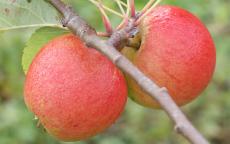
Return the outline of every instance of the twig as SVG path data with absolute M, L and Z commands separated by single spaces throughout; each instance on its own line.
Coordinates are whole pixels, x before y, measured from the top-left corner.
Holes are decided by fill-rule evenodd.
M 163 109 L 164 109 L 175 124 L 175 130 L 182 135 L 189 141 L 193 144 L 209 144 L 207 140 L 196 130 L 190 122 L 179 108 L 172 99 L 165 88 L 161 88 L 155 84 L 152 80 L 147 77 L 136 67 L 125 57 L 119 52 L 116 49 L 113 44 L 119 43 L 123 41 L 129 37 L 129 33 L 135 25 L 135 21 L 130 20 L 129 25 L 122 29 L 113 33 L 108 41 L 100 39 L 96 34 L 95 30 L 91 27 L 80 17 L 69 7 L 59 0 L 50 0 L 50 2 L 64 17 L 64 25 L 66 26 L 82 39 L 86 44 L 100 51 L 116 64 L 119 68 L 131 76 L 142 88 L 146 92 L 150 95 L 157 101 L 158 101 Z
M 109 37 L 111 35 L 109 33 L 105 32 L 97 32 L 97 35 L 101 37 Z

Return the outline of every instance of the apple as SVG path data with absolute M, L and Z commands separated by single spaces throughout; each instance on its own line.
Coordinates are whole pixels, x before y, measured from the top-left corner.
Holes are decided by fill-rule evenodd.
M 140 42 L 140 47 L 136 49 L 131 47 L 125 47 L 121 52 L 128 57 L 136 66 L 157 84 L 162 87 L 166 87 L 169 93 L 178 105 L 183 105 L 188 103 L 197 97 L 206 87 L 212 77 L 215 66 L 216 56 L 214 43 L 210 34 L 204 24 L 195 16 L 189 12 L 178 7 L 165 5 L 167 6 L 159 6 L 153 9 L 142 21 L 138 27 L 140 32 L 134 39 L 136 43 Z M 127 80 L 130 91 L 130 95 L 133 100 L 142 105 L 151 108 L 159 108 L 159 104 L 150 96 L 142 90 L 130 76 L 126 75 Z
M 64 141 L 72 141 L 85 139 L 95 135 L 104 130 L 114 123 L 124 109 L 127 97 L 127 92 L 126 83 L 123 75 L 110 60 L 94 49 L 88 47 L 77 37 L 71 34 L 67 34 L 56 38 L 52 40 L 41 49 L 34 59 L 26 76 L 24 95 L 25 102 L 28 107 L 35 115 L 48 132 L 57 138 Z

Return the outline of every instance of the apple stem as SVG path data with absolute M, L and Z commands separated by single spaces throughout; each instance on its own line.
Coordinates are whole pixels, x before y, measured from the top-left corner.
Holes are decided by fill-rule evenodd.
M 122 18 L 124 18 L 124 16 L 120 13 L 102 4 L 102 7 L 107 11 L 118 16 Z M 95 0 L 89 0 L 91 3 L 98 7 L 99 7 L 99 2 Z
M 120 0 L 115 0 L 117 4 L 120 9 L 120 11 L 121 11 L 123 15 L 125 15 L 125 11 L 122 5 Z
M 156 0 L 156 1 L 151 7 L 149 3 L 149 6 L 145 9 L 147 10 L 142 11 L 140 16 L 137 20 L 135 24 L 135 25 L 139 25 L 142 20 L 143 20 L 145 16 L 149 14 L 161 1 L 162 0 Z
M 128 23 L 130 11 L 130 5 L 129 0 L 127 0 L 127 7 L 125 16 L 122 21 L 117 27 L 116 30 L 119 30 L 127 25 Z
M 121 0 L 116 0 L 114 1 L 119 1 L 120 4 L 126 8 L 127 8 L 127 4 Z
M 105 11 L 104 10 L 103 5 L 102 7 L 102 3 L 100 0 L 99 3 L 98 7 L 100 11 L 102 18 L 104 26 L 105 26 L 106 31 L 110 36 L 112 34 L 113 30 L 111 23 Z
M 122 21 L 117 27 L 116 30 L 119 30 L 127 25 L 128 23 L 129 18 L 127 17 L 125 17 Z
M 144 14 L 153 4 L 155 1 L 156 0 L 149 0 L 149 1 L 144 7 L 141 11 L 140 14 L 140 16 Z
M 130 8 L 131 17 L 135 17 L 136 15 L 135 5 L 135 1 L 133 0 L 128 0 L 130 5 L 129 4 Z

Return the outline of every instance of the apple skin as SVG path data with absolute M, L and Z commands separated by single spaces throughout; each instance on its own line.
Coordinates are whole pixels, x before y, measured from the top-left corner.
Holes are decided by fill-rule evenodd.
M 122 74 L 110 60 L 94 49 L 90 48 L 87 48 L 81 40 L 72 34 L 68 34 L 56 38 L 44 46 L 35 58 L 32 63 L 27 74 L 24 89 L 24 100 L 29 109 L 38 117 L 40 122 L 50 134 L 63 141 L 73 141 L 85 139 L 95 135 L 109 127 L 119 116 L 123 110 L 127 99 L 127 89 L 125 80 Z
M 157 84 L 162 87 L 166 87 L 169 93 L 178 105 L 183 105 L 188 103 L 198 96 L 206 87 L 212 77 L 214 71 L 216 59 L 216 55 L 214 43 L 210 34 L 207 29 L 198 18 L 187 11 L 175 6 L 159 6 L 152 10 L 144 19 L 139 26 L 140 35 L 136 37 L 140 37 L 141 45 L 138 51 L 132 48 L 126 47 L 121 52 L 128 57 L 136 66 Z M 142 90 L 130 76 L 126 75 L 127 80 L 130 91 L 129 91 L 131 99 L 144 106 L 151 108 L 160 108 L 159 104 L 150 96 Z

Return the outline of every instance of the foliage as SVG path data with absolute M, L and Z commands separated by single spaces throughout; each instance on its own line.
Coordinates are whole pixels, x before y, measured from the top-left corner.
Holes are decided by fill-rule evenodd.
M 41 143 L 58 144 L 64 144 L 64 142 L 60 142 L 54 139 L 44 132 L 43 128 L 36 128 L 36 122 L 33 118 L 33 115 L 27 110 L 23 100 L 23 86 L 24 76 L 21 64 L 21 60 L 23 52 L 23 48 L 31 45 L 26 42 L 38 27 L 34 27 L 33 25 L 54 26 L 58 26 L 59 17 L 56 11 L 52 9 L 49 5 L 42 0 L 33 0 L 29 3 L 25 0 L 0 0 L 0 122 L 0 143 L 7 144 L 21 144 L 28 143 L 37 144 Z M 202 20 L 208 27 L 215 40 L 217 52 L 217 62 L 215 74 L 213 79 L 203 94 L 196 100 L 192 103 L 183 107 L 185 112 L 199 130 L 214 144 L 228 144 L 230 141 L 230 76 L 230 68 L 229 64 L 230 58 L 230 24 L 230 1 L 224 0 L 197 1 L 165 0 L 163 4 L 171 4 L 180 6 L 192 12 L 202 19 Z M 137 105 L 131 101 L 129 101 L 124 113 L 117 123 L 102 134 L 95 137 L 89 140 L 80 142 L 73 142 L 73 144 L 92 144 L 96 143 L 107 144 L 126 144 L 153 143 L 157 144 L 170 143 L 176 144 L 177 143 L 185 144 L 185 140 L 173 132 L 172 124 L 169 120 L 164 112 L 157 110 L 150 110 Z M 103 30 L 99 13 L 95 7 L 87 1 L 64 0 L 73 5 L 76 11 L 98 30 Z M 114 27 L 121 19 L 110 15 Z M 34 44 L 41 44 L 53 36 L 46 33 L 43 38 L 48 38 Z M 136 1 L 139 10 L 148 0 Z M 30 28 L 15 29 L 17 27 L 21 27 L 26 24 L 32 25 Z M 113 3 L 106 2 L 114 8 L 118 7 Z M 13 29 L 15 30 L 6 31 L 6 29 Z M 36 40 L 31 39 L 32 43 Z
M 41 0 L 34 1 L 29 2 L 25 0 L 3 0 L 5 1 L 0 1 L 0 7 L 1 11 L 0 20 L 0 30 L 16 29 L 19 27 L 35 27 L 40 25 L 45 26 L 49 26 L 49 25 L 53 26 L 58 25 L 58 14 L 55 9 L 52 9 L 50 5 L 48 5 L 45 1 Z M 42 10 L 46 10 L 45 12 Z
M 34 33 L 30 38 L 27 43 L 25 48 L 24 49 L 22 59 L 22 64 L 24 72 L 26 73 L 34 57 L 38 52 L 42 46 L 48 42 L 50 40 L 60 35 L 62 35 L 66 33 L 68 33 L 68 31 L 64 29 L 53 27 L 42 27 L 34 32 Z

